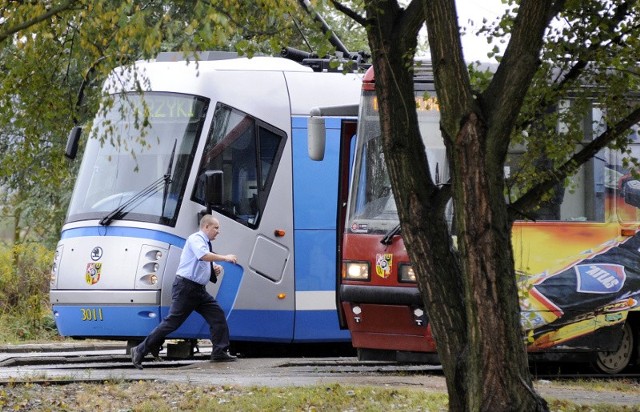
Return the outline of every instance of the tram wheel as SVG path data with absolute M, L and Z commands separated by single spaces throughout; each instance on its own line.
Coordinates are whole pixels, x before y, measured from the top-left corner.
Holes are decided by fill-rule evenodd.
M 615 374 L 619 373 L 627 367 L 631 362 L 634 351 L 634 334 L 631 325 L 627 321 L 623 327 L 623 335 L 618 350 L 609 352 L 596 352 L 595 359 L 592 365 L 594 369 L 601 373 L 610 374 Z

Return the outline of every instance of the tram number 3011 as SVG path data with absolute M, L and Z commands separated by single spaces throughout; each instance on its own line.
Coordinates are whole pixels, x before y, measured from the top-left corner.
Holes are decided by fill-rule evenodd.
M 86 309 L 81 309 L 82 318 L 80 319 L 83 321 L 103 321 L 103 315 L 101 307 L 97 309 L 93 308 L 88 308 Z

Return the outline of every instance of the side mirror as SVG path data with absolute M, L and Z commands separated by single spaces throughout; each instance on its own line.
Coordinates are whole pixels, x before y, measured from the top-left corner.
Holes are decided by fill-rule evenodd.
M 82 127 L 78 126 L 74 126 L 71 130 L 68 136 L 65 152 L 65 156 L 69 159 L 74 160 L 77 154 L 79 140 L 82 132 Z
M 311 116 L 308 120 L 308 155 L 310 159 L 318 161 L 323 160 L 325 151 L 326 139 L 326 132 L 325 119 L 322 117 Z
M 207 206 L 207 210 L 210 214 L 212 206 L 218 206 L 223 204 L 223 172 L 220 170 L 205 171 L 205 199 Z

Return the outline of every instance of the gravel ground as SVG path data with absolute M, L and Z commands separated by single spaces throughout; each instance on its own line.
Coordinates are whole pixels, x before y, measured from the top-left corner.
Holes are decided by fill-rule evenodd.
M 170 411 L 247 410 L 246 402 L 252 402 L 250 410 L 281 411 L 321 411 L 428 410 L 447 410 L 443 401 L 425 410 L 425 401 L 378 403 L 368 404 L 362 401 L 336 407 L 318 407 L 313 405 L 322 404 L 323 392 L 313 391 L 309 395 L 291 394 L 295 390 L 283 388 L 264 390 L 261 399 L 258 395 L 255 401 L 249 401 L 250 397 L 261 391 L 253 387 L 209 385 L 198 385 L 176 382 L 133 381 L 125 382 L 81 383 L 7 384 L 0 386 L 0 411 L 7 411 L 151 411 L 155 412 Z M 548 387 L 541 392 L 548 401 L 552 411 L 640 411 L 640 405 L 624 394 L 593 392 L 588 393 L 578 388 L 572 389 L 576 406 L 567 402 L 567 390 Z M 402 395 L 403 391 L 417 392 L 415 388 L 386 388 L 388 392 Z M 266 394 L 276 398 L 291 396 L 292 400 L 280 399 L 281 403 L 273 405 Z M 326 391 L 335 391 L 340 385 L 326 385 Z M 342 388 L 347 394 L 355 392 L 350 385 Z M 606 409 L 596 404 L 608 403 L 615 405 Z M 371 393 L 382 392 L 374 387 L 366 387 L 373 388 Z M 240 398 L 244 403 L 239 405 L 235 404 Z M 299 403 L 301 396 L 304 400 L 302 407 Z M 432 393 L 443 392 L 435 389 Z
M 256 387 L 276 388 L 340 385 L 344 387 L 381 387 L 387 389 L 417 389 L 427 393 L 447 394 L 444 377 L 436 371 L 437 367 L 421 366 L 408 366 L 403 369 L 396 366 L 357 362 L 354 358 L 241 358 L 237 362 L 220 364 L 201 360 L 176 362 L 172 361 L 146 362 L 143 371 L 136 370 L 128 361 L 94 367 L 67 365 L 62 367 L 40 366 L 0 367 L 0 411 L 66 411 L 110 411 L 145 410 L 136 408 L 140 400 L 147 399 L 151 396 L 156 399 L 171 410 L 177 404 L 177 410 L 189 410 L 180 400 L 196 386 L 202 391 L 199 396 L 215 396 L 225 402 L 222 396 L 249 390 Z M 570 384 L 552 380 L 535 380 L 535 389 L 546 399 L 573 402 L 587 407 L 603 403 L 615 405 L 615 410 L 640 412 L 640 380 L 636 377 L 621 382 L 617 380 L 603 381 L 597 384 L 574 381 Z M 48 349 L 24 346 L 18 348 L 5 346 L 0 348 L 0 359 L 28 355 L 19 353 Z M 112 345 L 105 348 L 80 348 L 76 346 L 54 345 L 58 351 L 112 349 Z

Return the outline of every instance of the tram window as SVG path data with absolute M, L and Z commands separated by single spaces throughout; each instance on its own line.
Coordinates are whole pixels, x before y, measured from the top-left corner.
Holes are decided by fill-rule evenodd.
M 280 144 L 281 136 L 267 129 L 259 127 L 260 152 L 261 178 L 260 182 L 261 188 L 265 188 L 267 181 L 267 177 L 269 176 L 271 168 L 277 155 Z
M 537 209 L 528 213 L 528 218 L 538 221 L 591 222 L 604 222 L 611 219 L 612 198 L 617 190 L 611 183 L 612 170 L 616 169 L 614 157 L 609 149 L 603 149 L 579 168 L 575 174 L 557 183 Z M 510 148 L 505 167 L 505 176 L 510 183 L 507 190 L 507 196 L 514 200 L 521 194 L 518 188 L 522 182 L 528 183 L 531 167 L 542 174 L 554 168 L 554 161 L 543 156 L 531 163 L 526 144 L 519 144 Z M 604 131 L 603 110 L 596 106 L 585 112 L 580 129 L 582 134 L 581 142 L 576 145 L 577 151 L 590 143 L 593 139 Z M 562 134 L 568 132 L 568 125 L 558 120 L 556 133 Z M 563 101 L 557 106 L 560 112 L 569 110 L 573 103 L 569 101 Z M 545 133 L 544 125 L 531 130 Z M 536 146 L 535 139 L 529 142 Z
M 207 170 L 223 170 L 223 185 L 224 189 L 222 205 L 216 206 L 216 210 L 250 227 L 257 227 L 262 214 L 275 172 L 285 141 L 285 133 L 243 112 L 219 103 L 216 108 L 212 125 L 198 172 L 199 177 L 193 195 L 195 201 L 204 204 L 204 175 Z
M 618 220 L 625 222 L 636 222 L 640 221 L 640 178 L 637 172 L 639 171 L 637 165 L 640 160 L 640 139 L 638 135 L 638 130 L 640 125 L 636 125 L 632 128 L 629 138 L 628 152 L 625 154 L 618 154 L 618 161 L 614 164 L 609 172 L 608 181 L 613 190 L 617 190 L 616 207 L 616 212 Z
M 597 156 L 580 168 L 575 175 L 571 176 L 564 182 L 559 182 L 551 191 L 545 201 L 541 203 L 538 209 L 528 214 L 529 218 L 537 221 L 594 222 L 605 222 L 605 175 L 608 164 L 604 161 L 604 157 Z M 505 176 L 508 178 L 519 172 L 518 162 L 527 160 L 520 155 L 510 154 L 505 169 Z

